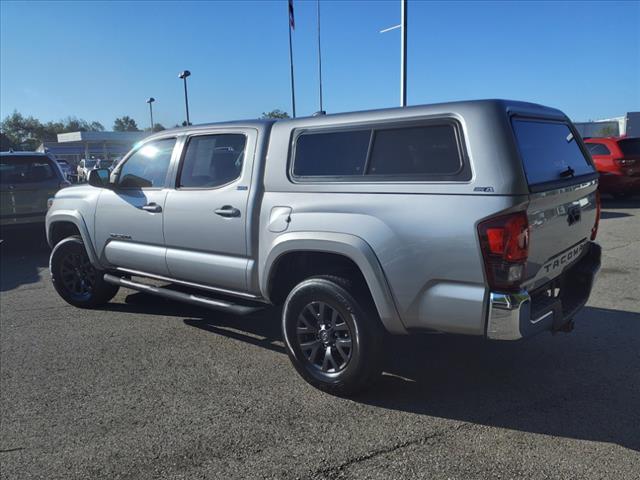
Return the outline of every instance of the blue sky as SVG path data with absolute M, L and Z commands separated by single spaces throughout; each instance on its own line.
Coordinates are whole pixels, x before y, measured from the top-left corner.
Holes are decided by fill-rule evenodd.
M 177 74 L 184 69 L 190 69 L 189 89 L 191 120 L 195 123 L 255 117 L 276 107 L 291 112 L 290 102 L 286 0 L 271 1 L 201 2 L 144 1 L 140 2 L 0 2 L 0 114 L 3 118 L 14 110 L 46 120 L 57 120 L 71 115 L 100 122 L 110 129 L 116 116 L 133 116 L 142 128 L 149 125 L 146 98 L 155 96 L 154 119 L 168 127 L 184 120 L 183 89 Z M 536 102 L 558 107 L 575 120 L 613 116 L 640 109 L 640 2 L 427 2 L 409 0 L 408 104 L 417 104 L 476 98 L 509 98 Z M 381 34 L 378 30 L 399 23 L 399 1 L 322 1 L 323 68 L 325 109 L 328 113 L 397 106 L 399 94 L 399 30 Z M 309 115 L 318 109 L 317 79 L 316 2 L 296 0 L 294 50 L 298 115 Z

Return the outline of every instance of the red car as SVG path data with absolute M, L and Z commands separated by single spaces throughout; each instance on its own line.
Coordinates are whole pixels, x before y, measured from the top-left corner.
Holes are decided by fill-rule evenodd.
M 640 138 L 618 137 L 608 137 L 604 138 L 588 138 L 584 140 L 589 151 L 600 174 L 600 192 L 608 193 L 618 198 L 640 194 Z

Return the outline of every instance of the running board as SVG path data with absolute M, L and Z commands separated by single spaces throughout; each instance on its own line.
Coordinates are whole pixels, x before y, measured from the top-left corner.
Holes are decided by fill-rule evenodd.
M 187 303 L 216 310 L 224 311 L 238 315 L 247 315 L 263 309 L 265 307 L 235 304 L 227 301 L 209 298 L 173 290 L 166 288 L 148 285 L 106 273 L 103 279 L 108 283 L 142 292 L 160 296 L 168 299 Z

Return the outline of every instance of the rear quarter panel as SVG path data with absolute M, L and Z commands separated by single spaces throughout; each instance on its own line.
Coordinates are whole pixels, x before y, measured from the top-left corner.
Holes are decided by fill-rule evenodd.
M 477 335 L 484 335 L 487 294 L 483 263 L 477 235 L 478 222 L 499 212 L 526 208 L 529 190 L 518 155 L 509 120 L 509 107 L 504 101 L 479 101 L 301 119 L 279 122 L 273 126 L 264 175 L 264 194 L 260 221 L 259 264 L 263 269 L 263 262 L 280 234 L 297 231 L 343 232 L 358 236 L 371 246 L 385 274 L 400 318 L 407 329 L 423 329 Z M 470 181 L 450 182 L 330 182 L 298 183 L 288 178 L 289 154 L 296 129 L 357 124 L 423 118 L 447 118 L 456 120 L 461 127 L 467 158 L 472 170 Z M 271 211 L 278 207 L 291 207 L 290 222 L 285 232 L 270 232 L 269 227 Z M 562 116 L 561 112 L 530 104 L 512 103 L 521 111 Z M 260 271 L 262 280 L 268 272 Z
M 475 335 L 484 335 L 484 316 L 487 292 L 485 287 L 483 262 L 477 238 L 476 227 L 479 219 L 526 201 L 526 197 L 459 195 L 399 194 L 295 193 L 266 192 L 264 197 L 261 224 L 268 225 L 271 210 L 283 205 L 292 205 L 291 222 L 286 231 L 275 233 L 263 227 L 260 239 L 261 257 L 265 258 L 281 234 L 296 232 L 342 232 L 362 238 L 373 250 L 388 282 L 396 308 L 406 329 L 434 330 Z

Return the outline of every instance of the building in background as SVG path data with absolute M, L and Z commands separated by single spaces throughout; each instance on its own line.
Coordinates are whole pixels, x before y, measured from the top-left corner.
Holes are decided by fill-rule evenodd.
M 146 137 L 151 132 L 116 132 L 112 131 L 98 132 L 77 132 L 57 134 L 57 142 L 43 142 L 36 151 L 49 153 L 61 160 L 65 160 L 72 166 L 77 166 L 81 159 L 93 160 L 100 159 L 109 162 L 114 162 L 120 159 L 132 148 L 134 144 Z
M 574 123 L 578 131 L 583 138 L 594 137 L 624 136 L 631 137 L 640 137 L 640 112 L 629 112 L 623 116 L 606 119 L 584 122 L 576 122 Z

